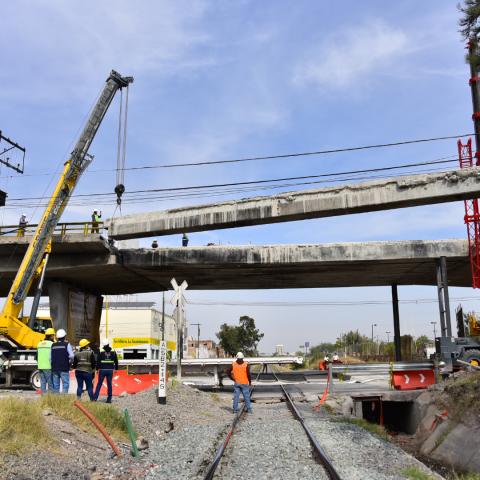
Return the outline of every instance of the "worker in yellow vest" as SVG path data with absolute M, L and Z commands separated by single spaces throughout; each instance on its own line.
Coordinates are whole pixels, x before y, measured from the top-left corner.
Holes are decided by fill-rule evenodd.
M 45 332 L 45 339 L 38 344 L 37 349 L 37 364 L 40 375 L 41 391 L 42 395 L 48 392 L 53 393 L 53 384 L 51 368 L 51 351 L 55 333 L 54 328 L 48 328 Z
M 235 360 L 227 371 L 228 375 L 234 383 L 233 410 L 234 414 L 238 412 L 238 404 L 241 391 L 243 396 L 247 412 L 252 413 L 250 397 L 251 376 L 248 363 L 244 361 L 244 356 L 242 352 L 238 352 Z

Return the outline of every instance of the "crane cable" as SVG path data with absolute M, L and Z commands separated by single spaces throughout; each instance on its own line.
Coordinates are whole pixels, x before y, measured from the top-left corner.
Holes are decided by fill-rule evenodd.
M 117 159 L 116 180 L 117 184 L 114 190 L 117 196 L 116 202 L 117 204 L 115 210 L 119 209 L 121 214 L 122 195 L 125 191 L 124 180 L 125 171 L 126 151 L 127 125 L 129 86 L 126 87 L 125 105 L 125 109 L 123 112 L 123 90 L 120 91 L 120 98 L 119 119 L 118 128 Z

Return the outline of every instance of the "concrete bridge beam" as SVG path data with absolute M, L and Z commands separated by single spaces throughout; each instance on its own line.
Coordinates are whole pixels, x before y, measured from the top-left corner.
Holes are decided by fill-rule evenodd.
M 147 213 L 125 216 L 107 220 L 105 224 L 108 229 L 110 239 L 126 239 L 247 226 L 343 215 L 440 203 L 476 198 L 480 196 L 480 169 L 474 168 L 437 173 L 409 175 L 361 183 L 338 185 L 320 189 L 289 192 L 271 196 L 261 197 Z

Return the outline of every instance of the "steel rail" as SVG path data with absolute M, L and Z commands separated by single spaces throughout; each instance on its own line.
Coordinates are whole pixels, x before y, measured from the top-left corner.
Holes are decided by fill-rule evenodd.
M 296 419 L 300 422 L 312 445 L 317 455 L 331 480 L 341 480 L 341 478 L 333 465 L 331 460 L 327 454 L 320 445 L 314 434 L 308 426 L 305 420 L 298 409 L 290 395 L 282 383 L 281 383 L 276 374 L 272 368 L 272 373 L 279 383 L 281 388 L 290 408 L 291 408 Z
M 228 444 L 234 432 L 236 426 L 245 412 L 245 402 L 241 409 L 235 416 L 231 426 L 224 440 L 217 450 L 215 454 L 214 458 L 208 467 L 203 480 L 212 480 Z M 253 396 L 254 386 L 250 393 L 250 398 L 254 397 Z M 260 371 L 256 377 L 255 381 L 257 381 L 261 373 Z

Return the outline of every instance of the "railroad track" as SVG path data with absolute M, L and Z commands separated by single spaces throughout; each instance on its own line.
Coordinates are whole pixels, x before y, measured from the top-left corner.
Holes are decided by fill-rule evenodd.
M 217 478 L 265 478 L 272 478 L 268 474 L 279 473 L 274 478 L 311 478 L 341 480 L 330 459 L 307 424 L 287 387 L 280 383 L 279 385 L 285 398 L 285 403 L 273 405 L 264 405 L 254 404 L 254 414 L 246 413 L 244 405 L 235 417 L 222 442 L 216 451 L 213 459 L 207 468 L 203 479 L 210 480 Z M 274 371 L 270 370 L 278 382 L 279 381 Z

